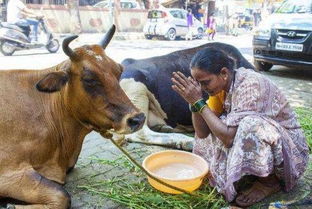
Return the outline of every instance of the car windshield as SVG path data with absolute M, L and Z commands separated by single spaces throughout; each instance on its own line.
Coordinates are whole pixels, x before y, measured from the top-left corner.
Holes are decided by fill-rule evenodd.
M 124 9 L 136 8 L 137 6 L 138 5 L 134 2 L 121 1 L 120 3 L 120 7 Z M 108 8 L 109 6 L 109 1 L 102 1 L 94 5 L 94 7 L 101 8 Z M 115 1 L 111 0 L 112 7 L 114 6 L 114 2 Z
M 121 3 L 121 8 L 135 8 L 136 4 L 135 6 L 135 3 L 129 2 L 121 2 L 120 5 Z
M 295 0 L 287 0 L 282 3 L 282 5 L 274 12 L 277 13 L 311 13 L 312 9 L 312 0 L 299 0 L 301 1 Z
M 105 8 L 109 7 L 109 1 L 102 1 L 98 3 L 97 3 L 94 5 L 92 6 L 99 8 Z M 113 7 L 114 4 L 113 1 L 111 1 Z
M 183 19 L 184 18 L 183 15 L 180 11 L 176 10 L 172 10 L 171 12 L 170 10 L 170 14 L 175 18 Z

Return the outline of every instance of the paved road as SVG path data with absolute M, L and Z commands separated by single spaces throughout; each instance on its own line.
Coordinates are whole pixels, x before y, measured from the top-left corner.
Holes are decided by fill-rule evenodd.
M 182 41 L 166 41 L 144 40 L 135 40 L 121 41 L 113 40 L 107 48 L 107 54 L 115 60 L 120 62 L 124 59 L 129 57 L 137 59 L 167 54 L 174 51 L 196 46 L 207 43 L 207 40 L 203 39 L 204 40 Z M 279 66 L 275 66 L 271 71 L 265 74 L 277 83 L 276 84 L 287 94 L 292 105 L 297 106 L 301 106 L 312 107 L 312 70 L 292 69 Z M 36 50 L 20 51 L 15 53 L 15 55 L 11 57 L 5 57 L 0 54 L 0 69 L 39 69 L 55 65 L 63 60 L 68 59 L 61 49 L 57 54 L 50 54 L 44 49 L 38 49 Z M 243 55 L 252 63 L 252 54 L 251 35 L 247 34 L 236 37 L 220 35 L 216 37 L 216 41 L 219 41 L 231 44 L 239 48 Z M 85 44 L 93 44 L 101 40 L 101 34 L 83 34 L 75 41 L 70 46 L 75 47 Z
M 115 159 L 121 156 L 120 152 L 109 142 L 96 133 L 93 132 L 86 137 L 76 168 L 68 177 L 66 187 L 72 197 L 73 208 L 121 208 L 117 204 L 97 195 L 91 195 L 77 186 L 89 185 L 99 180 L 109 179 L 115 176 L 125 175 L 124 170 L 112 166 L 100 164 L 94 159 L 96 157 L 109 160 Z M 139 59 L 154 56 L 163 55 L 178 50 L 196 46 L 207 43 L 207 40 L 179 41 L 172 41 L 136 40 L 120 41 L 114 40 L 107 49 L 107 54 L 114 59 L 119 62 L 128 57 Z M 293 106 L 300 106 L 311 107 L 312 101 L 312 71 L 279 67 L 275 67 L 272 71 L 265 74 L 273 80 L 287 95 Z M 0 69 L 39 69 L 52 66 L 67 58 L 61 50 L 55 54 L 48 54 L 45 49 L 24 51 L 17 52 L 13 57 L 5 57 L 0 54 Z M 243 35 L 238 37 L 217 36 L 216 40 L 232 44 L 239 48 L 245 57 L 250 61 L 252 60 L 251 35 Z M 147 147 L 136 144 L 130 144 L 125 147 L 134 154 L 140 162 L 144 156 L 164 148 L 153 146 Z M 99 34 L 80 35 L 79 39 L 71 44 L 72 47 L 88 44 L 97 43 L 101 38 Z M 310 185 L 300 185 L 304 188 Z M 306 190 L 302 190 L 304 195 Z

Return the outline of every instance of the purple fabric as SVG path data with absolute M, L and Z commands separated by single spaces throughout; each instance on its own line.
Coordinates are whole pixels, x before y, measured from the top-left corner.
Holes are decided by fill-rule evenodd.
M 188 13 L 187 16 L 187 26 L 189 27 L 193 26 L 193 15 Z
M 214 17 L 209 17 L 207 21 L 207 26 L 208 28 L 213 29 L 215 30 L 216 26 Z
M 220 193 L 224 194 L 228 201 L 232 201 L 235 197 L 237 193 L 233 183 L 239 180 L 246 175 L 253 175 L 263 177 L 273 173 L 285 183 L 285 190 L 288 191 L 292 189 L 305 170 L 308 162 L 308 148 L 306 140 L 294 113 L 285 97 L 277 87 L 267 78 L 263 75 L 248 69 L 241 68 L 236 71 L 235 81 L 227 95 L 224 105 L 225 113 L 221 116 L 221 120 L 228 126 L 237 127 L 237 131 L 231 148 L 225 148 L 221 140 L 211 135 L 204 139 L 195 138 L 195 142 L 193 152 L 205 158 L 209 166 L 210 176 L 209 180 L 211 185 L 217 188 Z

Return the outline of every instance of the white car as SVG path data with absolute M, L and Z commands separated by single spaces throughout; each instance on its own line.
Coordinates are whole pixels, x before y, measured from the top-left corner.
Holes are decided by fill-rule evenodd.
M 183 9 L 175 8 L 165 8 L 163 9 L 156 9 L 148 11 L 148 18 L 146 23 L 143 29 L 144 34 L 147 39 L 151 39 L 156 36 L 157 37 L 163 37 L 169 40 L 174 40 L 178 37 L 184 37 L 188 34 L 187 17 L 187 11 Z M 194 17 L 193 20 L 192 34 L 197 38 L 202 38 L 204 33 L 204 27 L 202 23 Z
M 139 3 L 134 0 L 121 0 L 120 3 L 120 8 L 125 9 L 141 9 L 141 5 L 140 7 Z M 113 8 L 114 4 L 114 0 L 108 1 L 110 0 L 103 0 L 105 1 L 101 1 L 93 5 L 93 7 L 100 8 L 109 8 L 109 3 L 111 3 Z

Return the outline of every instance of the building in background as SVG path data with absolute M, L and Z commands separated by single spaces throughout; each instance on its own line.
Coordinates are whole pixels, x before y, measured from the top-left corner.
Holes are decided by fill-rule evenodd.
M 23 0 L 31 9 L 40 11 L 45 15 L 48 26 L 53 32 L 63 33 L 98 32 L 104 32 L 112 23 L 116 23 L 118 31 L 142 31 L 147 18 L 148 9 L 154 9 L 162 6 L 170 8 L 177 8 L 192 9 L 192 12 L 197 19 L 201 20 L 203 24 L 207 24 L 207 18 L 211 13 L 215 14 L 217 21 L 217 31 L 228 31 L 229 19 L 233 13 L 250 11 L 252 15 L 253 9 L 260 8 L 263 14 L 267 11 L 273 10 L 275 5 L 282 0 L 133 0 L 141 4 L 140 9 L 134 9 L 122 8 L 120 5 L 120 0 L 34 0 Z M 6 17 L 6 5 L 8 0 L 0 0 L 0 21 L 5 21 Z M 96 8 L 92 6 L 101 1 L 110 1 L 117 5 L 112 8 Z
M 207 22 L 207 17 L 209 17 L 211 13 L 215 14 L 217 21 L 217 31 L 229 31 L 229 24 L 230 18 L 234 15 L 242 17 L 246 17 L 246 21 L 248 20 L 254 22 L 253 14 L 259 15 L 259 11 L 265 16 L 272 12 L 283 0 L 163 0 L 161 4 L 166 7 L 175 8 L 192 8 L 193 14 L 200 11 L 202 15 L 202 20 L 205 25 Z

